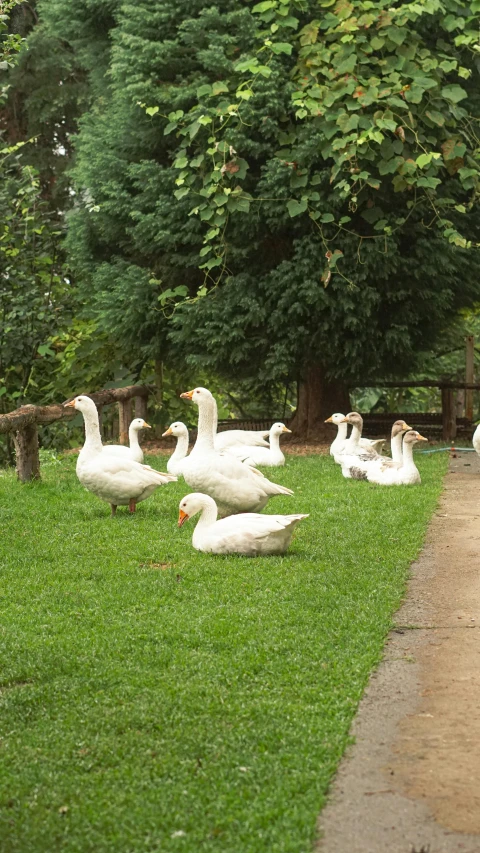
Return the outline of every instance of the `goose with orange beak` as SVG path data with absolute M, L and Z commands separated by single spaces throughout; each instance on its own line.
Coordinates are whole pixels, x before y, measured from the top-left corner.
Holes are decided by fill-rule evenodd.
M 327 423 L 331 423 L 337 426 L 337 434 L 330 447 L 330 455 L 334 456 L 346 452 L 349 446 L 347 436 L 348 424 L 343 414 L 339 413 L 335 413 L 324 421 Z M 367 447 L 372 448 L 379 453 L 385 443 L 385 439 L 370 439 L 361 437 L 359 442 L 361 447 Z
M 413 457 L 413 449 L 416 443 L 420 441 L 429 441 L 416 430 L 409 429 L 404 435 L 402 452 L 403 456 L 401 465 L 389 464 L 374 464 L 367 467 L 365 474 L 366 479 L 370 482 L 385 486 L 396 485 L 417 485 L 421 483 L 421 477 Z
M 128 506 L 131 513 L 135 512 L 136 504 L 148 498 L 160 486 L 176 480 L 175 476 L 167 473 L 159 472 L 149 466 L 141 464 L 127 457 L 105 452 L 101 439 L 97 409 L 93 400 L 85 395 L 80 395 L 65 405 L 81 412 L 84 418 L 85 428 L 85 442 L 77 461 L 76 472 L 79 480 L 86 489 L 111 505 L 112 516 L 116 513 L 117 506 L 124 505 Z
M 275 422 L 269 430 L 269 447 L 252 447 L 236 445 L 225 448 L 227 451 L 248 464 L 259 465 L 269 467 L 283 466 L 285 463 L 285 457 L 280 447 L 280 437 L 285 434 L 291 434 L 291 430 L 287 428 L 282 422 Z
M 134 418 L 130 424 L 129 429 L 129 446 L 119 445 L 104 445 L 104 452 L 131 459 L 142 464 L 144 460 L 144 454 L 139 442 L 139 433 L 145 429 L 151 429 L 150 425 L 141 418 Z
M 290 489 L 272 482 L 255 469 L 246 465 L 228 453 L 219 454 L 215 449 L 215 438 L 217 426 L 217 408 L 215 399 L 207 388 L 198 387 L 180 395 L 184 399 L 189 400 L 198 405 L 199 414 L 197 440 L 193 449 L 182 465 L 182 474 L 188 485 L 196 491 L 208 495 L 214 499 L 223 515 L 241 512 L 257 512 L 265 507 L 271 497 L 278 495 L 289 495 L 294 494 Z
M 295 527 L 308 516 L 303 514 L 289 515 L 263 515 L 256 513 L 244 513 L 217 520 L 217 507 L 215 501 L 209 496 L 199 493 L 192 493 L 180 500 L 178 526 L 181 527 L 188 520 L 201 512 L 201 514 L 193 533 L 192 544 L 195 549 L 204 553 L 219 554 L 237 554 L 251 557 L 267 555 L 277 555 L 285 553 L 290 543 Z

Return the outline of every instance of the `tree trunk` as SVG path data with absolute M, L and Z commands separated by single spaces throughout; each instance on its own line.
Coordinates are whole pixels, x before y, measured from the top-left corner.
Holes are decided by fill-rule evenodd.
M 161 438 L 163 430 L 162 428 L 161 415 L 160 413 L 163 405 L 163 362 L 158 358 L 155 362 L 155 370 L 156 402 L 157 410 L 155 420 L 155 434 L 156 438 Z
M 290 423 L 294 439 L 311 440 L 333 440 L 334 435 L 330 426 L 324 424 L 324 420 L 336 412 L 347 414 L 350 410 L 350 403 L 348 389 L 345 383 L 339 380 L 327 380 L 322 366 L 313 364 L 307 368 L 304 378 L 299 384 L 297 402 L 297 408 Z
M 33 423 L 14 433 L 14 441 L 16 456 L 16 470 L 18 479 L 22 482 L 27 482 L 31 480 L 40 478 L 40 473 L 39 450 L 37 424 Z

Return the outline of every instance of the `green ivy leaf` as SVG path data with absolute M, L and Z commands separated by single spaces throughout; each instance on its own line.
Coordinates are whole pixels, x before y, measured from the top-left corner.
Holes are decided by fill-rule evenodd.
M 287 207 L 290 217 L 295 217 L 306 211 L 308 206 L 307 201 L 303 199 L 299 201 L 292 199 L 287 202 Z
M 456 104 L 467 97 L 467 93 L 465 91 L 461 86 L 456 84 L 442 88 L 441 94 L 445 99 L 450 101 Z

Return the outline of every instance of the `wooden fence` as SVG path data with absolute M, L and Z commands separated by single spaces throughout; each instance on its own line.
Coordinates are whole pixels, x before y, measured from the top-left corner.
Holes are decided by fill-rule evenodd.
M 447 441 L 453 441 L 459 433 L 471 435 L 473 424 L 473 401 L 468 400 L 468 416 L 460 418 L 456 414 L 455 391 L 464 390 L 471 393 L 475 390 L 480 390 L 480 383 L 469 382 L 424 380 L 414 381 L 407 380 L 394 382 L 380 382 L 359 386 L 363 388 L 373 387 L 386 388 L 435 388 L 441 391 L 441 413 L 380 413 L 368 414 L 363 418 L 371 433 L 379 425 L 383 430 L 386 424 L 400 418 L 413 421 L 412 426 L 417 426 L 432 434 L 440 432 L 443 439 Z
M 16 456 L 16 469 L 18 478 L 23 482 L 40 478 L 40 468 L 38 434 L 38 427 L 50 424 L 60 420 L 72 420 L 77 414 L 73 408 L 65 408 L 63 404 L 46 406 L 26 405 L 12 412 L 0 416 L 0 434 L 12 432 L 14 441 Z M 119 414 L 119 439 L 121 444 L 128 444 L 128 428 L 133 416 L 133 405 L 135 400 L 135 416 L 146 420 L 148 397 L 155 390 L 149 386 L 135 385 L 117 389 L 103 390 L 89 394 L 96 404 L 101 418 L 103 407 L 113 403 L 118 404 Z

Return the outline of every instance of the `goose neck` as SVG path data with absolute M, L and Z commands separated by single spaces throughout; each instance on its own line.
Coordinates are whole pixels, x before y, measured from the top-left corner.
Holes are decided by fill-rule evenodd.
M 198 429 L 197 438 L 193 452 L 198 449 L 205 450 L 214 451 L 214 440 L 217 429 L 217 405 L 215 399 L 211 399 L 201 400 L 199 404 L 199 408 Z
M 403 445 L 403 468 L 412 470 L 416 468 L 413 457 L 413 443 L 408 442 L 407 444 L 404 440 Z
M 217 518 L 217 507 L 214 501 L 212 501 L 204 504 L 199 518 L 195 527 L 192 539 L 192 543 L 194 547 L 198 544 L 201 544 L 202 534 L 204 532 L 216 522 Z
M 179 461 L 183 459 L 187 456 L 189 439 L 188 432 L 178 435 L 176 446 L 173 454 L 172 455 L 172 460 Z
M 139 438 L 139 434 L 137 429 L 130 425 L 129 430 L 129 445 L 132 450 L 140 450 Z
M 354 448 L 358 447 L 361 437 L 361 430 L 356 424 L 352 424 L 352 431 L 349 440 L 350 446 Z
M 95 406 L 94 408 L 83 413 L 85 429 L 85 442 L 82 451 L 85 455 L 94 455 L 102 452 L 103 446 L 100 433 L 98 412 Z
M 391 454 L 392 460 L 396 463 L 402 463 L 403 458 L 402 449 L 402 441 L 403 437 L 401 432 L 391 438 Z
M 337 434 L 336 438 L 340 440 L 345 440 L 347 437 L 348 424 L 346 422 L 342 422 L 337 425 Z

